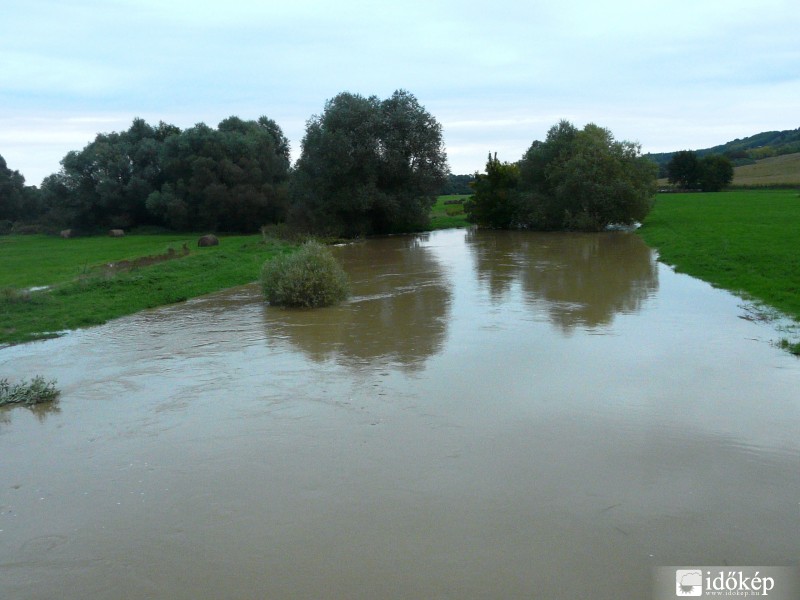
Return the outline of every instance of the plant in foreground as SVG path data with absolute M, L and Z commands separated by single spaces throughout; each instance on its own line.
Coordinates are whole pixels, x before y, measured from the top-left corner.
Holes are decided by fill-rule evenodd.
M 267 261 L 262 268 L 261 281 L 264 295 L 269 304 L 291 307 L 318 307 L 334 305 L 349 296 L 349 284 L 347 276 L 328 248 L 317 242 L 310 241 L 303 244 L 299 251 L 292 254 L 279 256 Z
M 21 404 L 25 406 L 31 406 L 56 400 L 60 393 L 55 387 L 55 380 L 46 382 L 44 378 L 40 376 L 36 376 L 29 382 L 24 382 L 17 384 L 11 385 L 7 379 L 0 380 L 0 406 L 12 404 Z

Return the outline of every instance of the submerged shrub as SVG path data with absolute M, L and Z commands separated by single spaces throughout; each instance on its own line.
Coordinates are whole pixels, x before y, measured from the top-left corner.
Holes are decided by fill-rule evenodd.
M 4 406 L 10 404 L 21 404 L 25 406 L 30 406 L 55 400 L 58 396 L 60 392 L 56 389 L 54 380 L 47 382 L 40 376 L 36 376 L 31 381 L 12 385 L 5 379 L 0 380 L 0 406 Z
M 319 307 L 333 305 L 349 296 L 349 285 L 347 275 L 328 249 L 317 242 L 307 242 L 294 254 L 279 256 L 266 262 L 263 267 L 261 277 L 262 286 L 265 298 L 270 304 L 291 307 Z

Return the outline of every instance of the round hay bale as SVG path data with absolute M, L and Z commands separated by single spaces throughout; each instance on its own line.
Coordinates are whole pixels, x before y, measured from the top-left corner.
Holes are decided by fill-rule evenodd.
M 198 247 L 206 247 L 215 246 L 219 245 L 219 240 L 216 236 L 212 234 L 208 234 L 203 236 L 199 238 L 198 243 Z

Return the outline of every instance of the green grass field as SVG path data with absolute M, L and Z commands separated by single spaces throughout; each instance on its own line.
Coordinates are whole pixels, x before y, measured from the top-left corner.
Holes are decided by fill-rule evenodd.
M 191 250 L 197 250 L 196 243 L 198 236 L 174 234 L 170 235 L 130 235 L 123 238 L 99 237 L 85 237 L 66 239 L 46 235 L 0 236 L 0 254 L 2 261 L 0 268 L 0 287 L 14 287 L 19 288 L 50 285 L 68 281 L 97 270 L 107 263 L 133 259 L 144 256 L 163 254 L 171 248 L 176 251 L 180 251 L 184 242 Z
M 463 201 L 469 198 L 471 195 L 444 195 L 438 197 L 437 201 L 431 211 L 431 229 L 444 229 L 451 228 L 466 227 L 471 224 L 466 221 L 466 216 L 463 211 Z
M 197 248 L 195 236 L 144 235 L 121 238 L 99 237 L 68 239 L 40 236 L 7 236 L 0 239 L 0 253 L 3 259 L 0 268 L 0 343 L 16 343 L 51 336 L 60 331 L 99 324 L 114 318 L 257 280 L 263 263 L 272 256 L 293 250 L 291 245 L 275 242 L 263 243 L 260 236 L 223 236 L 218 247 Z M 165 253 L 170 247 L 176 250 L 177 258 L 151 265 L 114 271 L 105 267 L 108 263 Z M 53 286 L 50 291 L 29 293 L 24 290 L 34 286 Z M 185 256 L 179 255 L 184 241 L 191 252 Z
M 711 193 L 664 194 L 658 196 L 655 206 L 639 231 L 646 242 L 657 249 L 662 261 L 686 273 L 743 296 L 772 306 L 796 319 L 800 319 L 800 247 L 797 240 L 800 227 L 800 196 L 796 190 L 760 190 Z

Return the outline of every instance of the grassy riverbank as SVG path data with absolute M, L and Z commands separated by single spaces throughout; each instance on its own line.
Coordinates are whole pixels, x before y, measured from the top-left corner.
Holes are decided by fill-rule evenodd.
M 646 242 L 657 249 L 661 260 L 686 273 L 743 296 L 772 306 L 796 319 L 800 319 L 800 257 L 797 234 L 800 223 L 800 196 L 796 190 L 760 190 L 713 193 L 666 194 L 658 196 L 656 204 L 639 231 Z
M 114 318 L 257 280 L 264 261 L 276 254 L 291 251 L 291 245 L 275 242 L 263 243 L 260 236 L 222 236 L 220 246 L 200 249 L 196 245 L 197 236 L 163 235 L 144 235 L 121 238 L 100 237 L 65 239 L 42 236 L 8 236 L 0 238 L 3 262 L 0 268 L 0 344 L 23 342 L 53 336 L 60 331 L 99 324 Z M 27 288 L 49 286 L 49 290 L 28 292 Z M 148 256 L 146 261 L 134 261 Z

